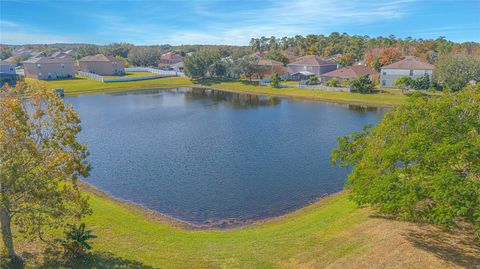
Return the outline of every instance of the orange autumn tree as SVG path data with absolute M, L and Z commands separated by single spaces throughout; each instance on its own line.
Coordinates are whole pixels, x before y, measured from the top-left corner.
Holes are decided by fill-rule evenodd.
M 90 213 L 86 197 L 82 196 L 77 186 L 77 178 L 81 176 L 86 177 L 89 173 L 89 166 L 85 159 L 88 154 L 86 145 L 80 143 L 75 139 L 81 128 L 79 117 L 72 107 L 65 105 L 59 96 L 43 87 L 38 87 L 20 83 L 14 88 L 6 86 L 0 89 L 0 217 L 3 245 L 6 256 L 2 256 L 2 265 L 7 259 L 14 263 L 22 263 L 22 258 L 15 253 L 12 231 L 22 233 L 24 237 L 31 239 L 39 238 L 46 241 L 47 231 L 64 228 L 67 224 L 75 222 L 86 214 Z
M 376 70 L 378 70 L 383 66 L 390 64 L 399 60 L 402 58 L 402 54 L 400 50 L 396 48 L 376 48 L 366 53 L 365 58 L 365 60 L 366 64 Z

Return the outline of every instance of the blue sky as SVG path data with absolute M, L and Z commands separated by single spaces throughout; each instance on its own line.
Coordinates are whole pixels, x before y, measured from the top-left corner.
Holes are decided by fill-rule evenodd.
M 114 42 L 127 42 L 135 44 L 220 44 L 247 45 L 251 37 L 269 36 L 273 35 L 277 37 L 312 34 L 327 34 L 334 32 L 375 36 L 387 36 L 392 34 L 398 37 L 431 38 L 443 36 L 452 41 L 480 41 L 480 0 L 393 0 L 364 0 L 360 1 L 308 0 L 303 1 L 287 0 L 260 1 L 243 0 L 239 1 L 215 0 L 181 1 L 182 0 L 150 1 L 131 0 L 117 1 L 98 0 L 92 1 L 52 1 L 0 0 L 0 44 L 52 43 L 61 42 L 106 44 Z

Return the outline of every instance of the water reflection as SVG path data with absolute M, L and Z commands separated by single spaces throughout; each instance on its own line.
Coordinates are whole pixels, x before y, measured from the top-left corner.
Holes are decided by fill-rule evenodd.
M 151 209 L 198 224 L 213 223 L 232 223 L 276 216 L 303 206 L 322 195 L 341 190 L 347 171 L 330 165 L 329 160 L 330 151 L 336 144 L 337 137 L 362 128 L 366 124 L 375 124 L 382 116 L 383 110 L 353 106 L 275 98 L 244 94 L 228 93 L 214 90 L 179 88 L 175 89 L 160 89 L 71 97 L 64 98 L 79 112 L 82 123 L 81 140 L 88 144 L 91 155 L 89 159 L 93 167 L 88 182 L 114 196 L 141 204 Z

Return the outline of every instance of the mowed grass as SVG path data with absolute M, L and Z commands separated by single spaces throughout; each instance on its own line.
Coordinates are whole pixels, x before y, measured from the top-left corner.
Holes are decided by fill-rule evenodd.
M 125 82 L 117 82 L 103 83 L 96 80 L 79 76 L 73 79 L 65 80 L 41 81 L 34 79 L 25 79 L 29 83 L 39 83 L 51 89 L 58 88 L 63 88 L 67 94 L 76 94 L 92 92 L 99 92 L 129 90 L 137 90 L 155 88 L 178 87 L 203 87 L 234 92 L 296 98 L 363 105 L 380 106 L 394 106 L 402 103 L 408 98 L 399 89 L 382 89 L 378 93 L 370 94 L 351 93 L 341 92 L 330 92 L 318 90 L 291 88 L 275 88 L 268 86 L 259 86 L 257 82 L 251 82 L 243 80 L 206 80 L 192 81 L 191 79 L 182 77 L 173 77 L 148 80 Z
M 398 89 L 381 89 L 378 93 L 366 94 L 343 92 L 331 92 L 319 90 L 293 88 L 275 88 L 268 86 L 260 86 L 248 83 L 247 81 L 230 81 L 209 83 L 209 87 L 226 91 L 278 96 L 281 97 L 288 97 L 335 102 L 344 103 L 364 105 L 381 106 L 392 106 L 401 104 L 406 101 L 407 97 Z
M 43 85 L 50 89 L 63 88 L 66 93 L 75 93 L 114 90 L 122 89 L 123 90 L 146 89 L 160 87 L 168 87 L 172 85 L 178 86 L 179 85 L 192 85 L 191 79 L 180 77 L 171 77 L 147 80 L 124 82 L 119 82 L 103 83 L 94 79 L 78 76 L 72 79 L 60 80 L 53 80 L 47 81 L 28 78 L 26 80 L 27 83 Z
M 128 204 L 111 199 L 95 191 L 89 191 L 90 199 L 93 215 L 86 218 L 86 223 L 98 237 L 92 240 L 93 250 L 88 258 L 73 264 L 51 260 L 43 261 L 41 252 L 32 255 L 32 251 L 27 266 L 31 268 L 326 268 L 383 268 L 387 267 L 404 268 L 451 268 L 480 266 L 480 248 L 471 234 L 464 232 L 454 233 L 442 231 L 428 226 L 421 226 L 372 216 L 370 210 L 357 208 L 347 197 L 346 193 L 337 194 L 281 217 L 271 219 L 241 228 L 229 230 L 193 230 L 178 222 Z M 22 250 L 32 249 L 31 245 L 16 241 Z M 450 256 L 444 256 L 443 253 L 454 253 Z
M 106 78 L 119 78 L 136 77 L 146 77 L 156 75 L 156 74 L 149 72 L 127 72 L 123 75 L 119 75 L 105 76 L 102 77 Z

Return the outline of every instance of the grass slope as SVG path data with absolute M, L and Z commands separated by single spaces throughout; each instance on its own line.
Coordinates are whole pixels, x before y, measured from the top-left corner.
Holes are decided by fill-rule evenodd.
M 375 94 L 366 94 L 339 92 L 331 92 L 316 90 L 292 88 L 283 88 L 279 89 L 266 86 L 258 86 L 258 83 L 241 80 L 205 80 L 193 81 L 188 78 L 174 77 L 140 81 L 104 83 L 88 78 L 78 76 L 77 78 L 66 80 L 40 81 L 33 79 L 26 79 L 30 83 L 39 83 L 44 85 L 49 88 L 63 88 L 67 94 L 78 93 L 99 92 L 121 90 L 129 90 L 168 87 L 207 87 L 227 91 L 254 94 L 267 95 L 315 100 L 319 100 L 344 103 L 379 106 L 391 106 L 400 104 L 405 101 L 407 97 L 398 90 L 390 89 L 381 91 Z
M 116 201 L 103 195 L 91 194 L 91 203 L 94 214 L 85 220 L 99 238 L 93 240 L 93 252 L 88 260 L 73 266 L 51 261 L 44 263 L 30 263 L 30 267 L 57 268 L 67 267 L 78 268 L 326 268 L 452 268 L 480 266 L 480 247 L 468 233 L 453 234 L 434 229 L 429 226 L 421 227 L 407 223 L 371 217 L 369 209 L 358 209 L 347 198 L 345 192 L 327 198 L 292 213 L 239 229 L 229 230 L 189 230 L 176 222 L 128 204 Z

